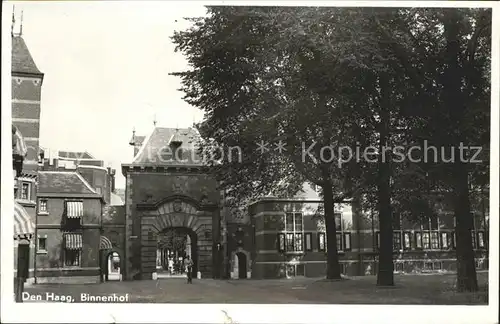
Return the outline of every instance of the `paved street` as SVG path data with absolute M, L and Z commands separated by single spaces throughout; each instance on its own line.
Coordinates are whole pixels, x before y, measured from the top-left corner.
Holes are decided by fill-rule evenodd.
M 187 285 L 184 279 L 173 278 L 154 281 L 111 282 L 101 284 L 84 285 L 80 284 L 70 284 L 62 285 L 46 284 L 29 287 L 25 290 L 32 294 L 45 295 L 46 291 L 62 295 L 72 295 L 78 303 L 80 293 L 87 293 L 92 295 L 121 294 L 129 294 L 130 302 L 151 303 L 298 303 L 357 304 L 487 304 L 487 279 L 488 273 L 478 273 L 478 279 L 482 290 L 477 294 L 457 294 L 453 288 L 456 276 L 452 274 L 434 275 L 406 275 L 396 276 L 396 287 L 380 288 L 375 285 L 376 280 L 375 276 L 353 278 L 340 281 L 332 281 L 313 279 L 275 280 L 214 280 L 210 279 L 194 280 L 193 285 Z

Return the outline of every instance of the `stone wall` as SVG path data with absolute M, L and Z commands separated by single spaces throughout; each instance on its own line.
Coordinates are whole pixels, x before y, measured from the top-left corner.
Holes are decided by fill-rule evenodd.
M 132 174 L 128 173 L 126 176 L 125 203 L 125 238 L 124 251 L 125 265 L 124 278 L 127 280 L 132 280 L 139 271 L 134 261 L 140 256 L 134 255 L 134 243 L 137 239 L 132 237 L 132 229 L 134 214 L 133 216 L 134 204 L 133 198 L 134 192 L 134 184 Z

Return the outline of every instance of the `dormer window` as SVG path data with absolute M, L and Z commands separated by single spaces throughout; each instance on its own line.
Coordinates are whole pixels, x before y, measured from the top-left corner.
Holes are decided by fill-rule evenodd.
M 172 135 L 169 141 L 169 145 L 172 151 L 174 158 L 175 161 L 182 161 L 183 159 L 183 151 L 181 147 L 181 146 L 183 142 L 179 133 L 179 129 L 176 129 L 175 133 Z
M 179 133 L 179 131 L 177 128 L 175 132 L 172 136 L 169 141 L 169 145 L 175 147 L 173 148 L 177 148 L 181 146 L 182 144 L 183 143 Z

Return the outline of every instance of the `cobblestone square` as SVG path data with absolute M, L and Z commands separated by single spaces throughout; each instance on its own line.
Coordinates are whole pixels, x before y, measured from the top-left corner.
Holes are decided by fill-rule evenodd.
M 185 280 L 180 278 L 164 279 L 153 281 L 110 282 L 100 284 L 66 284 L 62 285 L 48 284 L 43 284 L 27 287 L 26 291 L 33 295 L 44 295 L 48 292 L 66 296 L 71 295 L 79 303 L 81 293 L 97 296 L 113 294 L 122 295 L 129 294 L 129 302 L 138 303 L 240 303 L 269 304 L 394 304 L 460 305 L 469 304 L 486 305 L 488 298 L 487 284 L 488 280 L 488 272 L 478 273 L 480 291 L 475 294 L 459 294 L 454 291 L 455 274 L 430 275 L 406 275 L 396 276 L 396 286 L 389 288 L 376 287 L 376 276 L 371 276 L 350 278 L 340 281 L 328 281 L 324 279 L 264 280 L 218 280 L 208 279 L 194 280 L 192 285 L 188 285 Z

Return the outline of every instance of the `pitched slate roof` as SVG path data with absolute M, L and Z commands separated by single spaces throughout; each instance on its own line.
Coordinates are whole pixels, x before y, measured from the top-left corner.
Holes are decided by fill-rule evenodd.
M 21 36 L 12 36 L 12 73 L 22 73 L 35 74 L 42 75 L 43 73 L 38 69 L 24 40 Z
M 100 196 L 81 175 L 75 172 L 61 171 L 40 171 L 38 176 L 39 178 L 39 195 L 48 194 L 62 194 L 80 195 L 84 196 L 91 195 Z
M 197 153 L 197 140 L 201 137 L 195 128 L 185 128 L 181 129 L 156 127 L 150 135 L 145 140 L 138 153 L 131 164 L 138 165 L 149 165 L 153 166 L 172 165 L 201 165 L 201 158 Z M 180 147 L 182 151 L 182 156 L 180 160 L 176 160 L 174 154 L 176 148 L 171 146 L 172 140 L 177 141 L 181 141 L 182 143 Z
M 101 161 L 99 160 L 98 160 L 92 155 L 88 152 L 87 151 L 83 152 L 63 151 L 50 150 L 48 149 L 40 148 L 40 152 L 42 153 L 46 153 L 45 151 L 46 149 L 48 154 L 49 153 L 57 154 L 57 157 L 53 155 L 53 158 L 65 159 L 86 160 L 92 160 Z
M 77 152 L 63 151 L 59 151 L 58 154 L 59 158 L 81 159 L 95 159 L 91 154 L 85 151 L 86 152 Z

